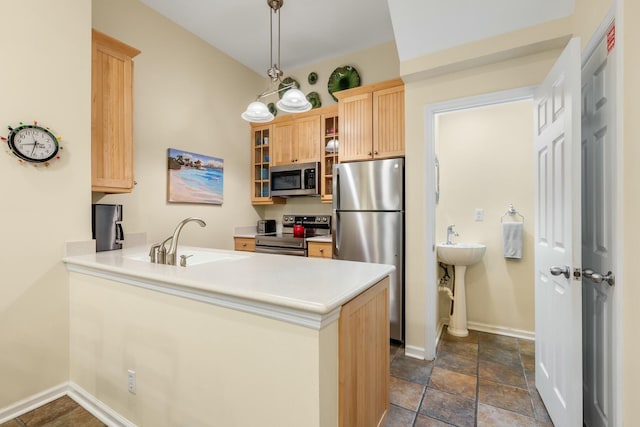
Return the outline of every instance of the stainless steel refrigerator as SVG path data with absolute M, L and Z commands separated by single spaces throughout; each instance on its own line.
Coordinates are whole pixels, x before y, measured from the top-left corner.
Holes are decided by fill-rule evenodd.
M 337 259 L 396 265 L 396 270 L 390 281 L 390 337 L 403 342 L 404 335 L 404 158 L 392 159 L 336 164 L 333 171 L 333 257 Z

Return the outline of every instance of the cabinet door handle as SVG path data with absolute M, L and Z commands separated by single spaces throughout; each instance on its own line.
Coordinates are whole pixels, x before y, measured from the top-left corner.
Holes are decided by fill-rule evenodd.
M 318 250 L 320 251 L 318 252 L 323 253 L 324 251 L 324 249 L 322 248 Z
M 375 152 L 374 150 L 374 154 L 377 155 L 378 153 L 377 149 Z
M 370 150 L 368 153 L 368 156 L 372 156 L 372 152 Z

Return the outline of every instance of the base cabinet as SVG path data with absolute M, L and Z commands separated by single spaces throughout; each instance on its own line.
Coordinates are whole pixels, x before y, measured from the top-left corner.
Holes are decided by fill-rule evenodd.
M 331 259 L 332 257 L 332 243 L 328 242 L 308 242 L 308 257 L 326 258 Z
M 251 238 L 235 237 L 234 240 L 234 247 L 236 251 L 242 251 L 255 252 L 255 239 Z
M 383 425 L 389 410 L 389 345 L 390 341 L 388 300 L 389 296 L 389 278 L 387 277 L 343 306 L 339 322 L 339 427 L 369 427 Z

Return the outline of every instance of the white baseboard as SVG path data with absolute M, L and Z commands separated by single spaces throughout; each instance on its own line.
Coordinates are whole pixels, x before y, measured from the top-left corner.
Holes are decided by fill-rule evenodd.
M 404 353 L 405 355 L 406 356 L 418 359 L 424 360 L 425 358 L 425 349 L 421 347 L 417 347 L 408 345 L 405 345 Z
M 473 330 L 518 338 L 535 341 L 535 332 L 500 326 L 468 321 L 467 324 L 468 329 Z M 448 324 L 449 319 L 447 316 L 440 319 L 439 325 L 443 327 Z M 438 336 L 440 336 L 439 332 Z
M 67 395 L 102 422 L 111 427 L 135 427 L 135 424 L 123 417 L 108 406 L 94 397 L 78 385 L 72 382 L 66 382 L 21 400 L 5 408 L 0 408 L 0 424 L 20 416 L 61 397 Z
M 137 426 L 116 412 L 107 405 L 93 396 L 77 384 L 71 381 L 68 385 L 68 395 L 81 406 L 101 421 L 111 427 L 134 427 Z
M 5 408 L 0 408 L 0 424 L 4 423 L 10 420 L 26 413 L 63 396 L 68 392 L 68 383 L 64 383 L 21 400 Z

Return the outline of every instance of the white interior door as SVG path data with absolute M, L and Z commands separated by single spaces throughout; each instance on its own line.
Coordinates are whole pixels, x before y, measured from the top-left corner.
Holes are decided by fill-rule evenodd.
M 580 98 L 581 80 L 579 39 L 574 38 L 569 43 L 535 95 L 534 129 L 536 197 L 535 262 L 536 386 L 556 427 L 582 426 L 582 295 L 580 275 L 574 277 L 575 269 L 581 270 L 581 193 Z
M 615 184 L 614 160 L 615 152 L 615 60 L 608 61 L 607 39 L 603 38 L 585 64 L 582 72 L 582 264 L 585 269 L 583 284 L 583 376 L 584 422 L 587 427 L 608 427 L 614 425 L 612 420 L 613 410 L 613 320 L 612 309 L 615 286 L 588 273 L 587 268 L 604 276 L 614 269 L 613 221 Z

